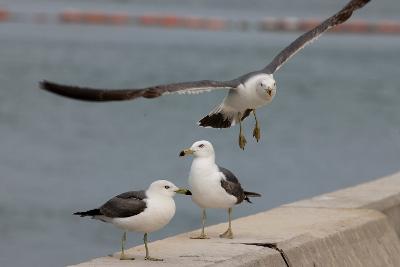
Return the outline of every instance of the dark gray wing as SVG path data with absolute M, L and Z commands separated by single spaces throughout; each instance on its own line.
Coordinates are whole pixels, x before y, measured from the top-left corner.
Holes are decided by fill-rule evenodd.
M 147 208 L 146 203 L 144 200 L 146 197 L 145 191 L 131 191 L 129 192 L 123 193 L 111 199 L 104 204 L 100 208 L 100 212 L 105 216 L 112 218 L 121 218 L 133 216 L 138 214 L 142 212 Z
M 354 11 L 361 8 L 371 0 L 351 0 L 345 7 L 335 14 L 321 23 L 321 24 L 297 38 L 297 39 L 284 49 L 263 69 L 259 72 L 270 74 L 274 74 L 273 73 L 280 69 L 281 66 L 303 48 L 307 45 L 315 40 L 323 34 L 327 30 L 336 26 L 343 23 L 349 19 Z M 248 75 L 243 75 L 240 79 L 244 79 L 248 77 Z
M 223 175 L 223 176 L 221 180 L 221 185 L 225 190 L 228 194 L 235 196 L 237 199 L 236 205 L 242 202 L 245 198 L 245 196 L 243 188 L 242 188 L 240 183 L 237 178 L 232 172 L 225 168 L 219 166 L 219 170 Z
M 196 94 L 213 90 L 222 89 L 234 89 L 241 83 L 237 80 L 225 81 L 219 81 L 204 80 L 198 81 L 177 83 L 160 85 L 138 89 L 123 89 L 119 90 L 99 89 L 66 85 L 46 81 L 40 82 L 40 88 L 47 91 L 66 97 L 79 100 L 100 102 L 130 100 L 141 97 L 148 98 L 155 98 L 164 95 L 176 93 L 181 94 Z

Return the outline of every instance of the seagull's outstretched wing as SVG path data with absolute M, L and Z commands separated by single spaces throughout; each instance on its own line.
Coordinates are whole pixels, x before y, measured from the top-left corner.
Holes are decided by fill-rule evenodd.
M 329 29 L 344 22 L 351 17 L 353 12 L 366 4 L 371 0 L 352 0 L 340 11 L 310 31 L 302 35 L 284 49 L 274 58 L 270 64 L 260 71 L 251 72 L 233 80 L 227 81 L 215 81 L 207 80 L 167 84 L 138 89 L 127 89 L 119 90 L 99 89 L 66 85 L 59 84 L 47 81 L 40 82 L 40 88 L 45 90 L 62 96 L 80 100 L 101 102 L 110 101 L 118 101 L 135 99 L 140 97 L 149 98 L 155 98 L 163 95 L 175 93 L 182 94 L 195 94 L 220 89 L 234 89 L 238 87 L 241 82 L 254 74 L 261 73 L 271 74 L 278 70 L 283 64 L 308 44 L 316 39 L 323 33 Z
M 40 88 L 45 90 L 62 96 L 80 100 L 101 102 L 108 101 L 118 101 L 135 99 L 140 97 L 149 98 L 155 98 L 160 96 L 174 93 L 183 94 L 196 94 L 213 90 L 222 89 L 234 89 L 241 83 L 237 80 L 225 81 L 219 81 L 204 80 L 200 81 L 186 82 L 161 85 L 138 89 L 127 89 L 117 90 L 99 89 L 66 85 L 59 84 L 47 81 L 40 82 Z
M 334 15 L 324 21 L 319 25 L 299 37 L 293 42 L 279 53 L 265 68 L 260 71 L 264 73 L 271 74 L 279 70 L 281 66 L 303 48 L 310 43 L 317 39 L 322 34 L 329 29 L 341 24 L 349 19 L 354 11 L 361 8 L 371 0 L 352 0 L 342 9 Z

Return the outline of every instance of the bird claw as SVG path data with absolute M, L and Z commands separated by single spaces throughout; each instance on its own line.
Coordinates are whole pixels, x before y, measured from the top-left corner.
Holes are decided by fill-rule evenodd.
M 233 233 L 231 229 L 229 229 L 223 233 L 219 235 L 221 237 L 219 238 L 224 238 L 233 239 Z
M 253 130 L 253 136 L 256 140 L 258 143 L 260 139 L 260 129 L 258 125 L 256 124 L 255 128 Z
M 122 255 L 121 253 L 120 260 L 135 260 L 135 258 L 133 257 L 129 257 L 123 254 Z
M 146 255 L 145 260 L 152 261 L 163 261 L 163 259 L 155 258 L 147 256 Z
M 190 239 L 211 239 L 205 234 L 201 234 L 198 236 L 194 237 L 190 237 Z
M 247 143 L 247 141 L 244 135 L 240 134 L 239 137 L 239 146 L 243 151 L 245 147 L 245 146 Z

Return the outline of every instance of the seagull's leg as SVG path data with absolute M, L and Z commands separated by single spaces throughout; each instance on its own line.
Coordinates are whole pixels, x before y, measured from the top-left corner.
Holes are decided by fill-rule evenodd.
M 228 228 L 224 233 L 219 236 L 222 238 L 226 238 L 233 239 L 233 234 L 231 226 L 231 218 L 232 208 L 229 208 L 228 211 L 228 219 L 229 221 Z
M 163 259 L 153 258 L 149 256 L 149 252 L 147 242 L 147 233 L 145 233 L 144 235 L 144 239 L 143 237 L 146 253 L 145 260 L 154 261 L 163 261 Z
M 131 258 L 126 256 L 125 253 L 125 243 L 127 238 L 126 236 L 126 232 L 124 232 L 122 236 L 121 243 L 121 251 L 120 260 L 133 260 L 136 258 Z
M 258 121 L 256 114 L 256 109 L 254 109 L 252 110 L 255 120 L 255 126 L 253 130 L 253 136 L 257 141 L 258 142 L 260 138 L 260 129 Z
M 245 137 L 242 133 L 242 126 L 241 113 L 239 113 L 239 123 L 240 127 L 239 136 L 239 146 L 243 151 L 247 142 Z
M 205 228 L 206 214 L 206 209 L 202 209 L 202 230 L 200 235 L 196 237 L 189 237 L 192 239 L 209 239 L 205 233 L 204 228 Z

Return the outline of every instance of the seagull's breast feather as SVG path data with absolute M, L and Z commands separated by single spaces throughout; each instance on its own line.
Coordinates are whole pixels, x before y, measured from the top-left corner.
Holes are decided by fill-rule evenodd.
M 260 80 L 265 79 L 274 79 L 273 76 L 274 75 L 262 73 L 255 73 L 243 80 L 241 84 L 234 90 L 229 91 L 228 96 L 225 98 L 224 103 L 226 107 L 230 107 L 237 111 L 244 111 L 248 109 L 253 109 L 258 108 L 267 104 L 273 100 L 260 96 L 257 91 L 257 87 Z
M 214 164 L 209 165 L 205 165 L 200 168 L 193 167 L 193 165 L 197 165 L 197 159 L 195 159 L 192 164 L 191 170 L 189 176 L 189 183 L 192 194 L 192 200 L 198 205 L 203 208 L 230 208 L 236 204 L 236 198 L 233 196 L 228 194 L 221 185 L 221 173 L 218 169 L 218 166 Z
M 134 231 L 139 232 L 148 233 L 156 231 L 160 229 L 170 222 L 173 217 L 175 213 L 176 208 L 175 203 L 172 197 L 157 196 L 153 196 L 145 199 L 146 207 L 143 211 L 138 214 L 128 217 L 123 217 L 113 218 L 111 222 L 116 226 L 122 229 L 129 231 Z

